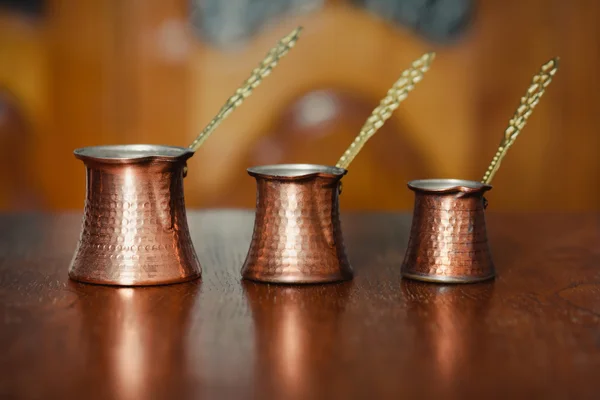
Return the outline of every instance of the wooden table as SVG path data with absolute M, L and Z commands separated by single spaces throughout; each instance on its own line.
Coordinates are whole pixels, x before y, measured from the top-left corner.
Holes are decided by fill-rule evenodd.
M 206 399 L 427 398 L 522 398 L 551 399 L 600 398 L 600 214 L 488 214 L 488 230 L 499 277 L 494 282 L 469 285 L 445 286 L 400 280 L 399 269 L 406 246 L 410 215 L 395 214 L 345 214 L 343 220 L 346 243 L 356 276 L 353 282 L 318 286 L 290 287 L 241 282 L 239 272 L 249 244 L 254 214 L 248 211 L 189 212 L 192 237 L 204 268 L 202 281 L 156 288 L 114 288 L 74 283 L 67 279 L 67 269 L 79 234 L 80 214 L 0 216 L 0 398 Z

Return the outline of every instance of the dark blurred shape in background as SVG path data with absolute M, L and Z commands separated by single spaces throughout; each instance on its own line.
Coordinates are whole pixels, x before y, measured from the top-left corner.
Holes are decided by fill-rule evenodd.
M 20 13 L 27 16 L 41 16 L 45 9 L 45 0 L 0 0 L 0 11 L 10 12 L 15 13 Z
M 561 56 L 561 69 L 494 180 L 495 189 L 489 194 L 490 210 L 579 210 L 600 208 L 600 164 L 597 154 L 600 147 L 600 93 L 597 75 L 600 57 L 600 1 L 525 0 L 509 2 L 502 0 L 188 0 L 162 1 L 0 0 L 0 210 L 83 208 L 85 185 L 84 166 L 71 155 L 74 147 L 115 143 L 154 143 L 186 146 L 279 38 L 298 25 L 306 27 L 296 47 L 248 101 L 225 122 L 190 161 L 186 185 L 187 207 L 254 207 L 255 185 L 244 169 L 255 164 L 287 162 L 335 163 L 375 106 L 404 68 L 426 51 L 435 50 L 438 56 L 426 78 L 355 160 L 344 182 L 343 209 L 410 209 L 413 199 L 405 184 L 410 179 L 434 177 L 480 179 L 499 142 L 501 135 L 535 72 L 551 57 Z

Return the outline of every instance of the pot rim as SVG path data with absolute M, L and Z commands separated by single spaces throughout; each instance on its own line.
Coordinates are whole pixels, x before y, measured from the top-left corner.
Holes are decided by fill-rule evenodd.
M 247 169 L 248 174 L 254 177 L 258 177 L 266 179 L 285 180 L 298 180 L 312 177 L 339 178 L 343 177 L 348 171 L 345 169 L 332 166 L 313 164 L 271 164 L 251 167 Z
M 75 157 L 84 161 L 93 161 L 103 163 L 121 164 L 136 163 L 155 160 L 175 162 L 189 159 L 194 155 L 194 151 L 188 148 L 176 146 L 147 144 L 126 144 L 122 145 L 106 145 L 82 147 L 74 150 Z
M 483 193 L 492 189 L 492 185 L 485 184 L 477 181 L 457 179 L 421 179 L 419 180 L 413 180 L 408 182 L 407 186 L 412 190 L 416 192 L 425 193 L 441 194 L 460 193 L 470 194 L 473 193 Z

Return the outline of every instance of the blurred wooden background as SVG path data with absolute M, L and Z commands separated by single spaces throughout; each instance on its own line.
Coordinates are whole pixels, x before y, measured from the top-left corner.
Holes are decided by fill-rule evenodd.
M 75 147 L 119 143 L 156 143 L 186 146 L 279 38 L 298 25 L 306 27 L 299 42 L 249 100 L 225 122 L 189 162 L 186 192 L 188 207 L 254 207 L 255 185 L 244 169 L 252 165 L 285 162 L 335 163 L 381 97 L 413 59 L 430 50 L 437 50 L 437 59 L 423 81 L 351 165 L 341 202 L 344 209 L 410 209 L 413 195 L 406 188 L 407 180 L 430 177 L 481 178 L 507 123 L 532 77 L 546 60 L 557 55 L 561 57 L 561 69 L 495 179 L 489 202 L 493 210 L 575 210 L 600 208 L 599 114 L 600 2 L 593 0 L 495 0 L 465 1 L 375 0 L 353 1 L 328 0 L 218 1 L 107 0 L 91 1 L 68 0 L 26 1 L 0 1 L 0 98 L 0 208 L 4 210 L 82 208 L 85 189 L 84 166 L 71 155 Z M 30 4 L 30 11 L 14 7 Z

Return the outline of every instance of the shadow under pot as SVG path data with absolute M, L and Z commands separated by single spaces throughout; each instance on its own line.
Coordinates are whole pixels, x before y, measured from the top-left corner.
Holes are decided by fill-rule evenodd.
M 352 279 L 353 274 L 345 250 L 339 216 L 339 195 L 341 191 L 341 179 L 348 171 L 336 167 L 306 164 L 282 164 L 249 168 L 247 172 L 257 180 L 257 202 L 253 236 L 247 256 L 241 272 L 244 279 L 263 282 L 297 284 L 320 283 L 342 281 Z
M 415 201 L 409 241 L 401 271 L 402 277 L 424 281 L 448 283 L 466 283 L 482 281 L 494 278 L 495 272 L 487 237 L 485 216 L 486 200 L 483 194 L 493 187 L 476 181 L 449 179 L 428 179 L 408 182 L 408 187 L 415 192 Z

